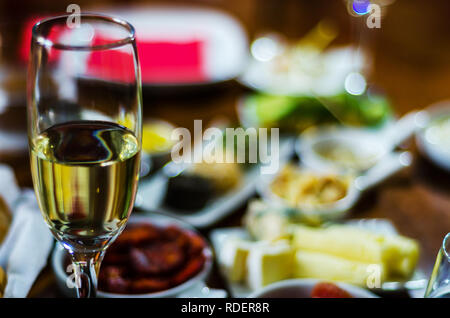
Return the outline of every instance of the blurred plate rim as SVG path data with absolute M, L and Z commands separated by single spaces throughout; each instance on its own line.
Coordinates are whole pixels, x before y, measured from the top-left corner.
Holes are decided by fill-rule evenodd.
M 444 116 L 446 115 L 450 117 L 450 99 L 446 99 L 434 103 L 430 105 L 425 108 L 425 112 L 428 117 L 427 121 L 422 128 L 417 131 L 415 138 L 420 152 L 433 162 L 435 164 L 446 171 L 450 172 L 450 153 L 446 153 L 446 152 L 439 149 L 439 145 L 431 144 L 425 137 L 425 131 L 429 128 L 431 123 L 440 116 Z
M 117 16 L 124 19 L 132 24 L 136 29 L 137 34 L 140 23 L 134 23 L 132 16 L 135 15 L 142 19 L 142 15 L 144 15 L 146 11 L 162 13 L 174 13 L 186 12 L 191 15 L 194 14 L 213 17 L 218 21 L 230 23 L 235 29 L 233 34 L 235 43 L 239 43 L 241 54 L 235 67 L 236 69 L 232 74 L 225 76 L 212 76 L 208 73 L 204 81 L 168 82 L 148 82 L 142 81 L 142 88 L 145 90 L 184 89 L 188 90 L 215 86 L 237 79 L 243 72 L 247 64 L 248 59 L 249 39 L 247 31 L 243 24 L 237 16 L 223 9 L 206 6 L 192 4 L 192 5 L 158 4 L 137 4 L 131 7 L 119 5 L 92 6 L 91 11 L 101 12 L 105 14 Z

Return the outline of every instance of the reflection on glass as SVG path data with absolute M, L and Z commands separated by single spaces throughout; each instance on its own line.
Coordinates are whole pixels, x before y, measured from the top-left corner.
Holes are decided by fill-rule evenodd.
M 450 298 L 450 232 L 445 237 L 439 252 L 425 293 L 425 297 L 438 298 Z

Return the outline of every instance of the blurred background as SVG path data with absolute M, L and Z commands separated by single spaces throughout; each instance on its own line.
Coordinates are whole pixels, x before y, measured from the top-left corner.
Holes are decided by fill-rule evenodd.
M 366 75 L 366 82 L 389 98 L 394 115 L 400 116 L 414 109 L 421 109 L 440 100 L 450 98 L 450 21 L 448 17 L 450 2 L 443 0 L 389 0 L 378 1 L 382 9 L 381 28 L 370 29 L 365 26 L 362 18 L 349 14 L 347 2 L 342 0 L 206 0 L 126 1 L 121 0 L 97 1 L 78 0 L 81 11 L 119 12 L 123 9 L 140 11 L 141 6 L 201 7 L 218 10 L 237 23 L 240 29 L 231 29 L 229 34 L 244 35 L 241 39 L 230 38 L 231 43 L 237 41 L 235 53 L 231 44 L 230 55 L 243 50 L 245 54 L 241 62 L 245 63 L 255 40 L 265 34 L 275 34 L 286 43 L 295 43 L 306 35 L 322 20 L 331 21 L 334 29 L 339 30 L 331 45 L 336 46 L 350 44 L 363 49 L 370 57 L 371 70 Z M 21 186 L 31 187 L 27 150 L 26 125 L 26 69 L 30 27 L 37 18 L 64 13 L 67 6 L 75 1 L 25 0 L 6 1 L 0 0 L 0 161 L 12 165 Z M 202 119 L 208 122 L 222 118 L 232 122 L 238 121 L 236 104 L 243 94 L 251 92 L 250 85 L 234 80 L 246 69 L 245 65 L 231 65 L 235 73 L 227 73 L 220 65 L 220 60 L 211 59 L 207 74 L 186 75 L 186 82 L 192 85 L 171 85 L 171 78 L 165 78 L 162 84 L 158 82 L 158 78 L 148 78 L 148 85 L 144 84 L 144 117 L 165 119 L 177 126 L 192 128 L 194 119 Z M 419 167 L 407 172 L 407 177 L 398 179 L 366 200 L 360 208 L 368 216 L 375 217 L 383 210 L 399 210 L 390 216 L 403 233 L 418 237 L 428 238 L 421 241 L 428 257 L 428 268 L 431 264 L 442 236 L 428 234 L 438 232 L 444 234 L 445 228 L 449 228 L 449 198 L 448 175 L 419 158 Z M 197 26 L 196 31 L 209 28 L 206 24 Z M 211 85 L 196 85 L 203 81 Z M 222 78 L 216 71 L 226 73 Z M 416 221 L 407 223 L 413 217 Z
M 424 107 L 436 101 L 448 98 L 450 78 L 450 60 L 449 21 L 447 14 L 450 9 L 450 2 L 443 0 L 422 1 L 418 0 L 383 0 L 383 17 L 380 29 L 361 28 L 349 14 L 344 1 L 260 0 L 220 0 L 122 1 L 118 0 L 106 1 L 87 1 L 81 0 L 76 2 L 83 11 L 101 10 L 105 8 L 124 6 L 128 9 L 144 5 L 198 6 L 222 10 L 239 21 L 248 37 L 248 43 L 266 32 L 278 32 L 291 41 L 297 40 L 303 36 L 321 20 L 328 17 L 337 25 L 339 32 L 333 44 L 351 43 L 363 46 L 368 49 L 373 60 L 373 65 L 370 80 L 390 98 L 397 113 L 402 114 L 412 109 Z M 0 126 L 4 129 L 20 130 L 25 128 L 24 118 L 21 114 L 25 105 L 26 50 L 29 44 L 25 31 L 37 18 L 65 12 L 66 8 L 72 1 L 52 1 L 48 0 L 32 1 L 17 0 L 15 1 L 0 1 L 1 88 L 0 101 Z M 242 87 L 233 83 L 228 83 L 217 92 L 225 95 L 221 100 L 207 98 L 208 92 L 183 102 L 191 108 L 190 113 L 194 117 L 212 118 L 214 114 L 223 111 L 230 116 L 235 116 L 231 100 Z M 192 118 L 183 115 L 178 118 L 172 118 L 178 114 L 167 107 L 171 105 L 179 109 L 179 100 L 175 103 L 169 100 L 146 94 L 144 103 L 153 98 L 151 107 L 145 107 L 145 116 L 150 116 L 152 111 L 162 118 L 169 116 L 174 123 L 188 127 L 192 124 Z M 16 116 L 22 120 L 16 121 L 10 119 Z
M 418 0 L 389 0 L 387 6 L 380 29 L 372 29 L 363 36 L 369 37 L 376 64 L 374 78 L 379 86 L 383 87 L 396 103 L 400 112 L 411 108 L 420 107 L 447 96 L 447 85 L 449 78 L 450 48 L 449 21 L 447 17 L 450 7 L 450 2 L 443 0 L 422 1 Z M 129 8 L 135 5 L 193 5 L 223 10 L 238 19 L 247 33 L 250 40 L 265 32 L 279 32 L 291 39 L 298 39 L 325 17 L 331 17 L 339 26 L 339 38 L 335 41 L 343 43 L 355 41 L 358 35 L 343 1 L 264 0 L 213 0 L 127 1 L 113 0 L 111 1 L 95 1 L 95 7 L 125 6 Z M 26 24 L 31 18 L 63 13 L 72 1 L 52 1 L 48 0 L 34 1 L 0 1 L 0 21 L 2 65 L 22 67 L 27 63 L 19 59 L 21 42 Z M 83 11 L 90 11 L 93 7 L 93 1 L 76 1 Z

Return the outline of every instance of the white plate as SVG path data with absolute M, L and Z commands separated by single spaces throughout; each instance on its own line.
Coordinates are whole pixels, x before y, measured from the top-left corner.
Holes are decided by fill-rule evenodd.
M 250 59 L 244 73 L 239 77 L 239 81 L 245 86 L 259 91 L 277 95 L 296 96 L 332 96 L 344 91 L 344 85 L 347 75 L 352 72 L 360 72 L 363 68 L 368 66 L 368 59 L 361 52 L 350 46 L 329 49 L 319 55 L 311 55 L 305 50 L 296 52 L 297 58 L 292 60 L 287 70 L 281 72 L 276 70 L 280 69 L 276 60 L 263 61 L 259 60 L 253 55 Z M 252 52 L 254 47 L 252 43 Z M 309 61 L 300 63 L 300 61 Z
M 345 224 L 360 228 L 384 235 L 393 235 L 397 234 L 397 231 L 392 223 L 386 219 L 352 219 L 342 222 Z M 416 294 L 416 290 L 425 288 L 427 280 L 425 279 L 425 275 L 420 270 L 416 270 L 412 278 L 406 282 L 386 282 L 382 284 L 381 291 L 387 291 L 385 292 L 404 290 L 405 288 L 410 289 L 410 295 L 423 295 L 422 291 Z M 243 239 L 249 239 L 250 237 L 249 233 L 243 227 L 237 227 L 233 228 L 223 228 L 213 230 L 210 234 L 210 239 L 216 254 L 216 256 L 220 254 L 224 241 L 230 236 L 239 237 Z M 227 278 L 219 264 L 219 268 L 222 273 L 228 289 L 230 292 L 232 297 L 249 297 L 254 292 L 250 288 L 243 284 L 230 282 Z
M 245 172 L 242 181 L 238 187 L 219 197 L 213 199 L 209 202 L 202 209 L 195 211 L 179 211 L 165 207 L 162 203 L 167 190 L 168 178 L 162 171 L 158 172 L 155 176 L 149 179 L 142 181 L 139 186 L 135 206 L 146 211 L 155 211 L 179 218 L 195 227 L 202 228 L 210 226 L 234 212 L 238 208 L 245 204 L 246 201 L 255 193 L 256 187 L 260 179 L 259 165 Z M 293 156 L 293 139 L 280 139 L 280 163 L 285 158 Z
M 201 59 L 201 69 L 206 79 L 198 82 L 172 82 L 164 83 L 143 81 L 144 86 L 153 87 L 195 86 L 223 82 L 237 77 L 242 71 L 246 64 L 248 56 L 248 41 L 246 32 L 238 20 L 226 12 L 214 9 L 197 6 L 173 6 L 143 5 L 142 6 L 112 7 L 98 7 L 94 9 L 105 14 L 121 18 L 129 22 L 135 27 L 137 38 L 143 40 L 160 41 L 178 43 L 187 43 L 193 40 L 202 40 Z

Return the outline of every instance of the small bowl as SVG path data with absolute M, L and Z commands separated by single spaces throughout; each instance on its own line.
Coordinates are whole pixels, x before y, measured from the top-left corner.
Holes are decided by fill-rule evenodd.
M 271 184 L 281 170 L 284 165 L 283 164 L 276 174 L 262 176 L 256 187 L 258 192 L 263 199 L 273 205 L 292 210 L 293 209 L 310 221 L 314 222 L 331 221 L 343 218 L 357 202 L 363 192 L 383 181 L 400 170 L 410 165 L 412 161 L 412 155 L 407 152 L 392 152 L 384 156 L 378 163 L 361 175 L 355 175 L 347 173 L 332 173 L 338 176 L 348 176 L 352 178 L 348 187 L 346 195 L 342 198 L 336 201 L 313 206 L 293 206 L 273 192 L 271 188 Z M 299 168 L 306 171 L 310 171 L 318 175 L 322 175 L 327 173 L 308 168 L 300 167 Z
M 276 194 L 271 190 L 271 185 L 273 181 L 278 175 L 281 170 L 280 168 L 279 171 L 272 175 L 266 175 L 262 176 L 256 187 L 258 193 L 264 200 L 272 205 L 284 208 L 297 210 L 300 215 L 305 216 L 307 220 L 323 222 L 321 221 L 337 220 L 345 217 L 347 213 L 353 206 L 360 196 L 360 190 L 355 186 L 355 182 L 351 181 L 348 187 L 346 195 L 342 198 L 334 202 L 311 206 L 293 206 L 284 199 Z M 305 171 L 311 171 L 318 175 L 324 174 L 311 169 L 301 167 L 299 168 Z
M 399 119 L 383 126 L 377 129 L 359 128 L 355 128 L 339 126 L 332 126 L 314 127 L 307 130 L 300 135 L 295 146 L 297 155 L 306 166 L 313 169 L 321 171 L 348 171 L 359 174 L 364 173 L 375 166 L 395 149 L 400 144 L 411 136 L 420 128 L 420 124 L 423 120 L 423 111 L 411 111 Z M 330 158 L 326 158 L 317 151 L 321 148 L 334 147 L 339 145 L 349 150 L 359 159 L 354 163 L 343 164 Z
M 271 284 L 251 294 L 248 298 L 311 298 L 311 293 L 315 285 L 322 281 L 315 279 L 290 279 Z M 367 290 L 353 285 L 343 283 L 339 283 L 335 283 L 340 288 L 348 292 L 353 298 L 379 298 L 378 296 Z
M 450 116 L 450 100 L 448 100 L 439 102 L 428 107 L 424 112 L 422 127 L 416 134 L 416 142 L 420 151 L 433 162 L 438 166 L 450 172 L 450 150 L 446 150 L 439 146 L 439 144 L 434 143 L 428 138 L 426 133 L 428 128 L 430 128 L 430 125 L 433 121 L 442 116 Z
M 166 290 L 151 293 L 139 294 L 122 294 L 106 292 L 98 290 L 97 297 L 104 298 L 153 298 L 176 297 L 181 294 L 188 295 L 191 289 L 196 297 L 198 293 L 196 287 L 203 285 L 212 268 L 213 260 L 213 253 L 211 247 L 207 244 L 203 252 L 206 260 L 202 270 L 194 276 L 181 284 Z M 52 254 L 51 264 L 56 277 L 57 285 L 64 294 L 69 297 L 75 297 L 76 293 L 75 289 L 71 289 L 67 287 L 66 282 L 69 276 L 64 269 L 64 265 L 68 254 L 60 244 L 57 244 Z M 162 227 L 166 227 L 170 225 L 174 225 L 180 228 L 189 230 L 202 237 L 193 227 L 186 223 L 175 218 L 156 213 L 149 215 L 135 215 L 130 217 L 128 224 L 133 224 L 148 223 Z M 208 296 L 203 294 L 203 297 Z
M 388 151 L 388 146 L 380 140 L 380 136 L 373 132 L 368 130 L 353 128 L 346 128 L 330 126 L 331 127 L 313 128 L 305 131 L 298 139 L 296 145 L 296 151 L 302 162 L 308 167 L 320 171 L 350 171 L 359 173 L 368 169 L 375 165 Z M 319 154 L 318 149 L 322 147 L 338 146 L 339 145 L 352 150 L 353 153 L 358 155 L 360 159 L 358 163 L 351 166 L 346 167 L 338 163 Z

